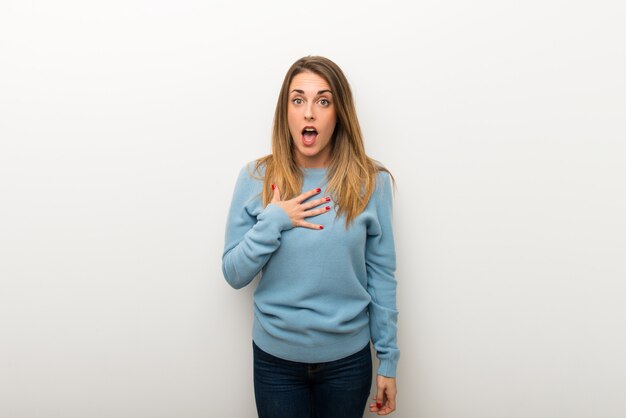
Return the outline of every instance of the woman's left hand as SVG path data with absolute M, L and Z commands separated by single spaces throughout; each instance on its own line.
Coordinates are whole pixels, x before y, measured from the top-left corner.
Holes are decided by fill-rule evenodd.
M 374 399 L 375 402 L 369 405 L 370 412 L 374 412 L 380 415 L 386 415 L 396 410 L 396 396 L 397 392 L 396 383 L 396 379 L 379 375 L 378 375 L 376 380 L 377 386 L 377 395 Z

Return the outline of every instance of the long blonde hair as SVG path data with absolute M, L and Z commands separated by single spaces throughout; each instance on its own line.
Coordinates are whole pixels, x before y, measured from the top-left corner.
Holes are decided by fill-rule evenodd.
M 273 196 L 271 185 L 276 183 L 281 193 L 281 199 L 288 200 L 300 194 L 303 181 L 303 173 L 296 163 L 294 156 L 294 145 L 289 129 L 287 114 L 289 95 L 289 87 L 293 78 L 298 74 L 304 72 L 311 72 L 325 79 L 333 93 L 337 121 L 331 141 L 332 151 L 327 173 L 328 184 L 326 190 L 336 206 L 338 216 L 345 216 L 346 227 L 364 210 L 375 187 L 376 175 L 379 171 L 389 171 L 366 155 L 362 135 L 355 108 L 351 90 L 348 81 L 340 68 L 329 59 L 319 56 L 307 56 L 298 60 L 289 68 L 282 85 L 275 110 L 272 139 L 272 153 L 257 160 L 254 172 L 259 177 L 263 177 L 263 206 L 268 205 Z

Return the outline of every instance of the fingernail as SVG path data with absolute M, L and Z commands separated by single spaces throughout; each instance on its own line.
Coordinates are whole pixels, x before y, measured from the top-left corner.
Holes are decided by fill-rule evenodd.
M 326 197 L 326 200 L 327 202 L 331 200 L 329 197 Z
M 320 225 L 319 227 L 320 231 L 322 229 L 324 229 L 324 227 Z
M 321 190 L 322 189 L 318 188 L 316 190 L 317 193 L 321 192 Z
M 378 409 L 382 408 L 382 404 L 378 402 L 376 404 L 377 408 L 380 408 Z
M 272 189 L 273 190 L 277 187 L 273 184 L 271 185 Z
M 327 211 L 331 209 L 329 206 L 325 206 L 327 207 L 325 208 Z

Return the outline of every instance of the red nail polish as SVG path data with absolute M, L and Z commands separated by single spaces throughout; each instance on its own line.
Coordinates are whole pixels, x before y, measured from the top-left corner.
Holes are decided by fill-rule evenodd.
M 317 193 L 321 192 L 321 190 L 322 189 L 318 188 L 316 190 Z
M 382 404 L 377 402 L 376 405 L 378 409 L 382 408 Z
M 331 199 L 328 197 L 326 197 L 326 201 L 329 202 Z
M 271 185 L 272 189 L 273 190 L 277 187 L 273 184 Z
M 327 207 L 325 208 L 327 211 L 331 209 L 329 206 L 325 206 Z
M 320 231 L 322 229 L 324 229 L 324 227 L 320 225 L 319 227 Z

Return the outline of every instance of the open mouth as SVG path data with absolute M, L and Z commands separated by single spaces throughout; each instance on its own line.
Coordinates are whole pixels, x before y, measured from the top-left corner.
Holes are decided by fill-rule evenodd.
M 315 140 L 318 135 L 318 133 L 316 129 L 312 127 L 305 127 L 302 131 L 302 139 L 305 145 L 312 145 L 315 141 Z

